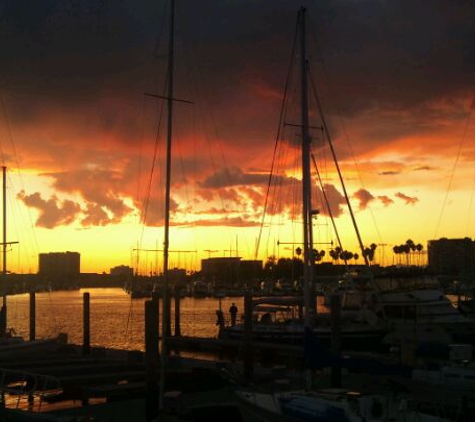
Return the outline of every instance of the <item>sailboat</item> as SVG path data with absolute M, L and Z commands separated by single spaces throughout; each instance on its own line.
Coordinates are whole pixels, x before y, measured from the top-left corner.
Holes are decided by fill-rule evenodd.
M 312 284 L 314 280 L 314 258 L 312 218 L 313 214 L 311 195 L 310 148 L 308 92 L 308 67 L 306 51 L 305 18 L 305 12 L 302 8 L 298 19 L 300 34 L 300 123 L 299 125 L 301 133 L 302 203 L 303 238 L 303 297 L 297 299 L 293 298 L 261 298 L 253 301 L 254 317 L 252 333 L 252 338 L 257 341 L 291 342 L 303 344 L 305 332 L 311 332 L 323 345 L 330 346 L 332 333 L 330 318 L 320 315 L 316 319 L 316 298 L 312 291 Z M 357 314 L 348 316 L 343 322 L 341 328 L 342 348 L 353 350 L 362 350 L 386 348 L 382 341 L 384 337 L 389 331 L 388 325 L 383 321 L 370 309 L 365 309 Z M 237 339 L 243 337 L 245 330 L 244 324 L 229 326 L 220 331 L 220 338 Z
M 397 421 L 406 422 L 450 422 L 450 419 L 413 410 L 409 407 L 407 398 L 393 397 L 379 393 L 375 394 L 367 394 L 341 389 L 323 389 L 316 391 L 298 391 L 267 393 L 260 392 L 238 391 L 236 394 L 240 401 L 241 405 L 252 409 L 254 414 L 258 414 L 262 420 L 287 421 L 331 422 L 335 421 L 356 422 L 366 421 L 371 422 Z
M 375 394 L 333 388 L 313 391 L 305 390 L 263 392 L 262 390 L 238 389 L 236 395 L 242 405 L 246 408 L 250 408 L 254 415 L 258 415 L 262 420 L 285 421 L 317 421 L 321 422 L 340 421 L 365 421 L 380 422 L 389 420 L 406 421 L 442 422 L 447 420 L 439 417 L 409 409 L 404 399 L 390 397 L 379 391 Z M 294 339 L 302 342 L 304 334 L 310 331 L 320 343 L 325 337 L 325 333 L 330 334 L 330 328 L 326 329 L 319 324 L 320 316 L 314 320 L 314 297 L 310 296 L 312 278 L 313 264 L 311 255 L 312 249 L 311 210 L 309 156 L 308 113 L 306 77 L 307 69 L 305 47 L 305 8 L 301 8 L 298 15 L 298 27 L 300 32 L 301 84 L 301 95 L 302 117 L 301 121 L 302 139 L 302 158 L 304 241 L 304 298 L 276 298 L 272 301 L 264 299 L 253 301 L 256 308 L 263 305 L 286 306 L 289 310 L 295 305 L 299 310 L 297 315 L 278 325 L 266 318 L 253 323 L 253 337 L 273 330 L 275 337 L 269 336 L 269 340 L 281 342 L 285 333 L 298 332 Z M 342 342 L 349 335 L 360 335 L 354 326 L 349 329 L 342 326 Z M 240 331 L 241 327 L 236 326 L 226 330 L 228 335 Z M 360 326 L 369 331 L 371 326 L 367 323 Z M 270 310 L 265 315 L 269 315 Z
M 342 310 L 343 314 L 352 312 L 351 304 L 357 302 L 371 303 L 371 308 L 378 313 L 384 312 L 386 320 L 392 325 L 393 331 L 385 340 L 389 343 L 396 345 L 405 342 L 419 342 L 436 341 L 442 343 L 468 343 L 475 344 L 475 327 L 474 320 L 457 308 L 433 280 L 429 277 L 416 276 L 412 277 L 400 277 L 396 276 L 383 276 L 373 279 L 377 289 L 372 288 L 362 288 L 368 284 L 365 277 L 354 276 L 345 284 L 341 284 L 339 294 L 343 303 Z M 377 294 L 378 301 L 374 300 Z

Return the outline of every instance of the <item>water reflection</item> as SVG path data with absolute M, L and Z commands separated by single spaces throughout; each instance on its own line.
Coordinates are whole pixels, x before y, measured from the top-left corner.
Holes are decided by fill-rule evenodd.
M 82 344 L 83 292 L 90 292 L 91 302 L 91 345 L 96 346 L 101 346 L 113 348 L 144 350 L 144 303 L 146 299 L 132 299 L 121 289 L 113 288 L 80 289 L 82 290 L 44 293 L 36 293 L 36 332 L 38 338 L 51 338 L 62 332 L 68 333 L 68 342 L 75 344 Z M 226 321 L 230 321 L 229 308 L 233 302 L 238 308 L 238 323 L 241 318 L 244 310 L 242 297 L 208 298 L 194 298 L 189 297 L 181 299 L 181 334 L 185 336 L 210 337 L 217 337 L 218 329 L 216 322 L 216 311 L 221 305 Z M 8 296 L 8 326 L 13 328 L 17 334 L 29 338 L 29 294 Z M 174 331 L 174 307 L 172 302 L 171 311 L 172 334 Z M 160 309 L 163 304 L 160 300 Z
M 51 338 L 62 332 L 68 333 L 69 343 L 82 344 L 83 292 L 90 292 L 91 298 L 91 345 L 96 346 L 144 350 L 144 303 L 146 299 L 138 299 L 130 300 L 129 296 L 121 289 L 113 288 L 97 288 L 74 291 L 66 291 L 46 293 L 37 293 L 36 298 L 36 333 L 39 338 Z M 216 312 L 219 306 L 219 299 L 211 298 L 181 298 L 181 333 L 185 336 L 213 337 L 217 335 Z M 29 294 L 8 296 L 8 326 L 13 328 L 17 335 L 21 335 L 27 338 L 29 334 Z M 229 319 L 228 310 L 232 302 L 236 303 L 240 314 L 243 309 L 243 298 L 222 298 L 221 304 L 225 317 Z M 172 303 L 172 331 L 174 333 L 174 307 Z

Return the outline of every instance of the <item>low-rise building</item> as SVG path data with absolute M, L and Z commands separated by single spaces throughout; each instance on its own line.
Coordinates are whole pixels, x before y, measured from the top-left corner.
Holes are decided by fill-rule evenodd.
M 131 277 L 133 276 L 133 268 L 124 265 L 120 265 L 110 269 L 110 273 L 112 276 Z
M 458 277 L 463 281 L 469 281 L 473 280 L 475 273 L 475 242 L 471 239 L 467 237 L 465 238 L 453 239 L 443 238 L 436 240 L 430 240 L 428 243 L 428 262 L 429 268 L 434 274 Z
M 214 257 L 201 260 L 201 271 L 205 281 L 211 283 L 214 288 L 243 288 L 245 283 L 261 276 L 263 264 L 261 260 L 242 260 L 241 257 Z

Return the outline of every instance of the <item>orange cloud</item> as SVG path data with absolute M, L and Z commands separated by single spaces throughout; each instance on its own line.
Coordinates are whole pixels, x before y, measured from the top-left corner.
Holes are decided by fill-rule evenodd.
M 398 198 L 402 200 L 408 205 L 413 205 L 419 201 L 420 200 L 416 197 L 411 197 L 404 194 L 400 192 L 398 192 L 394 195 Z
M 375 198 L 370 192 L 365 189 L 360 189 L 354 193 L 353 196 L 359 200 L 359 206 L 360 210 L 364 210 L 368 206 L 369 202 L 373 201 Z
M 36 222 L 37 226 L 51 229 L 57 226 L 64 225 L 68 225 L 74 222 L 78 216 L 80 216 L 82 210 L 79 204 L 69 200 L 60 201 L 56 196 L 53 196 L 47 200 L 43 199 L 40 193 L 37 192 L 27 196 L 23 190 L 18 194 L 18 198 L 28 206 L 34 208 L 39 211 L 39 216 Z
M 377 197 L 382 203 L 384 206 L 388 206 L 394 203 L 394 200 L 385 195 L 382 195 Z

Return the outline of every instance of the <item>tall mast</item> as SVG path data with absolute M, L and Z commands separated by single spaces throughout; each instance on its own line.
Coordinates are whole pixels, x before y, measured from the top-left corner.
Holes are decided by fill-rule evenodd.
M 2 188 L 3 196 L 3 261 L 2 272 L 5 283 L 5 276 L 7 273 L 7 261 L 6 257 L 7 247 L 7 227 L 6 222 L 7 218 L 6 213 L 6 176 L 7 166 L 2 166 L 3 174 L 3 184 Z
M 301 46 L 300 50 L 301 68 L 301 128 L 302 150 L 302 191 L 303 213 L 303 237 L 304 249 L 303 253 L 304 259 L 304 283 L 303 287 L 305 312 L 304 317 L 304 323 L 307 328 L 312 324 L 310 312 L 313 307 L 311 304 L 311 283 L 313 279 L 313 266 L 312 262 L 313 246 L 312 224 L 311 217 L 311 187 L 310 164 L 310 141 L 309 128 L 308 105 L 307 69 L 306 44 L 306 40 L 305 15 L 306 9 L 302 7 L 300 10 L 300 40 Z
M 168 61 L 167 119 L 167 141 L 166 164 L 165 212 L 164 221 L 164 239 L 163 262 L 163 272 L 164 278 L 163 287 L 162 326 L 162 335 L 160 389 L 160 408 L 163 408 L 163 394 L 165 386 L 165 375 L 167 355 L 167 342 L 169 319 L 169 308 L 168 304 L 169 296 L 169 276 L 168 272 L 169 250 L 170 201 L 171 179 L 171 161 L 173 118 L 173 86 L 174 64 L 174 16 L 175 2 L 171 0 L 170 3 L 169 30 Z

